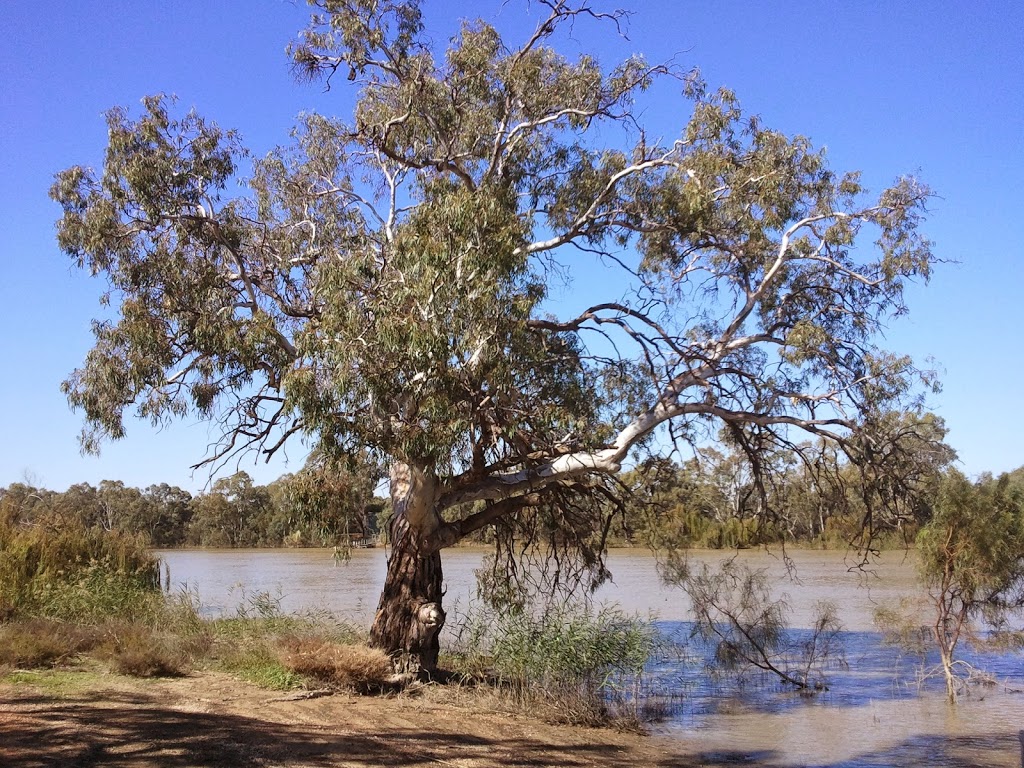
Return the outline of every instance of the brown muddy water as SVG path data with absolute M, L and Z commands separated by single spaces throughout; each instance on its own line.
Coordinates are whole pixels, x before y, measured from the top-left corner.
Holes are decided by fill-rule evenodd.
M 929 607 L 919 599 L 912 557 L 897 551 L 859 571 L 856 559 L 840 552 L 787 550 L 794 567 L 790 570 L 779 552 L 693 552 L 693 562 L 717 562 L 734 555 L 753 567 L 767 569 L 776 597 L 784 597 L 791 607 L 790 623 L 796 635 L 811 626 L 817 601 L 835 602 L 842 625 L 841 651 L 825 668 L 829 690 L 808 697 L 794 693 L 765 678 L 749 676 L 740 681 L 707 675 L 701 651 L 691 646 L 689 603 L 681 590 L 660 583 L 654 558 L 646 552 L 615 550 L 608 558 L 614 581 L 598 590 L 597 600 L 655 620 L 664 635 L 678 642 L 681 650 L 656 660 L 648 671 L 650 691 L 669 702 L 670 717 L 655 729 L 682 744 L 706 765 L 807 766 L 861 768 L 887 766 L 1021 766 L 1020 735 L 1024 719 L 1024 655 L 1011 653 L 967 657 L 991 675 L 994 684 L 979 687 L 956 706 L 947 705 L 939 679 L 923 679 L 935 662 L 934 655 L 885 646 L 872 620 L 877 607 L 901 603 L 927 621 Z M 169 569 L 172 591 L 185 587 L 195 592 L 208 614 L 233 613 L 259 593 L 267 593 L 286 611 L 325 610 L 369 626 L 384 577 L 387 556 L 383 549 L 355 550 L 349 562 L 338 564 L 330 550 L 234 550 L 160 551 Z M 451 617 L 471 606 L 482 550 L 456 549 L 445 551 L 446 607 Z

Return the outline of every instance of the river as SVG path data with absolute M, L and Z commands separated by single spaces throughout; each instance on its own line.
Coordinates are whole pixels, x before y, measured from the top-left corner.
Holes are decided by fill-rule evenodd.
M 710 765 L 811 766 L 834 768 L 875 768 L 881 766 L 1021 766 L 1018 734 L 1024 726 L 1024 692 L 1024 671 L 1019 654 L 989 654 L 973 660 L 997 680 L 954 706 L 947 705 L 940 680 L 921 681 L 922 672 L 934 665 L 933 655 L 909 653 L 883 644 L 873 622 L 875 608 L 918 595 L 913 561 L 901 552 L 889 553 L 865 570 L 855 568 L 857 561 L 840 552 L 789 550 L 790 570 L 780 552 L 744 551 L 737 555 L 745 564 L 767 571 L 777 597 L 785 597 L 791 606 L 790 623 L 795 632 L 811 628 L 816 602 L 826 600 L 836 603 L 842 626 L 842 654 L 827 667 L 829 690 L 809 697 L 790 692 L 766 679 L 748 679 L 745 685 L 709 677 L 693 652 L 658 660 L 649 669 L 650 686 L 672 699 L 671 717 L 656 728 Z M 172 588 L 194 590 L 208 614 L 232 613 L 255 594 L 268 593 L 285 612 L 327 611 L 368 627 L 385 574 L 386 556 L 383 549 L 354 550 L 348 563 L 337 564 L 330 550 L 274 550 L 159 551 L 169 569 Z M 690 607 L 683 591 L 660 583 L 653 556 L 634 550 L 613 550 L 608 561 L 614 580 L 597 591 L 596 600 L 656 620 L 663 633 L 688 644 Z M 445 551 L 446 608 L 452 617 L 472 602 L 481 550 L 455 549 Z M 694 552 L 693 562 L 717 562 L 736 553 Z M 922 604 L 914 606 L 926 618 Z

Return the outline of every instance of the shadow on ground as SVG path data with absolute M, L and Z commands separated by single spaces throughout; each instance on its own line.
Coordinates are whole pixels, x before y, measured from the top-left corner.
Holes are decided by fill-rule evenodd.
M 285 768 L 358 768 L 365 766 L 491 768 L 539 767 L 676 768 L 747 766 L 774 768 L 793 765 L 774 752 L 723 751 L 682 757 L 656 747 L 656 740 L 612 742 L 599 731 L 555 731 L 524 719 L 468 724 L 478 716 L 471 711 L 448 710 L 447 720 L 431 709 L 396 709 L 381 702 L 370 707 L 335 698 L 304 702 L 298 721 L 266 715 L 271 703 L 258 703 L 251 713 L 191 711 L 164 694 L 147 692 L 103 691 L 58 699 L 26 692 L 0 704 L 0 765 L 4 768 L 191 768 L 199 766 Z M 922 736 L 885 750 L 830 764 L 808 754 L 801 765 L 816 768 L 878 768 L 893 766 L 926 766 L 937 768 L 1017 768 L 1021 749 L 1014 733 L 980 733 L 970 737 Z
M 558 745 L 511 733 L 508 738 L 489 738 L 453 733 L 451 729 L 432 731 L 429 712 L 414 729 L 382 722 L 374 733 L 348 731 L 342 710 L 331 725 L 286 725 L 253 717 L 185 711 L 171 708 L 154 696 L 105 692 L 96 696 L 82 695 L 56 701 L 47 697 L 19 696 L 16 702 L 0 711 L 0 764 L 6 768 L 89 768 L 93 766 L 183 768 L 197 766 L 306 766 L 313 768 L 340 766 L 424 766 L 455 765 L 482 768 L 489 766 L 637 766 L 636 758 L 627 750 L 610 744 Z M 663 765 L 682 765 L 674 760 Z

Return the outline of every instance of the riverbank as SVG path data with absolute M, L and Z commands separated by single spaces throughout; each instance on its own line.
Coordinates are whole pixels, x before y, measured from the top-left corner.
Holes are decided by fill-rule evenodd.
M 468 709 L 440 701 L 432 692 L 372 697 L 341 693 L 311 698 L 308 692 L 267 691 L 223 673 L 203 671 L 181 678 L 143 680 L 87 670 L 53 670 L 9 675 L 0 685 L 0 765 L 16 768 L 55 766 L 134 768 L 190 768 L 194 766 L 321 768 L 388 765 L 409 767 L 506 768 L 510 766 L 605 766 L 612 768 L 701 765 L 675 753 L 667 740 L 611 730 L 552 725 L 525 717 Z

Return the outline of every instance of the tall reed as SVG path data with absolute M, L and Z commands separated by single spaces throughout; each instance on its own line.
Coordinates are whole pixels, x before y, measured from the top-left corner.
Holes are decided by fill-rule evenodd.
M 72 523 L 59 525 L 41 523 L 28 525 L 6 520 L 0 522 L 0 620 L 32 616 L 46 617 L 87 623 L 119 617 L 132 618 L 151 609 L 160 599 L 160 563 L 146 548 L 142 540 L 133 536 Z
M 472 676 L 487 676 L 519 706 L 536 711 L 536 705 L 544 706 L 552 719 L 598 725 L 617 718 L 639 718 L 639 688 L 645 666 L 655 650 L 658 634 L 650 621 L 626 614 L 618 608 L 594 608 L 585 604 L 549 607 L 543 611 L 502 611 L 476 607 L 456 620 L 447 663 Z

